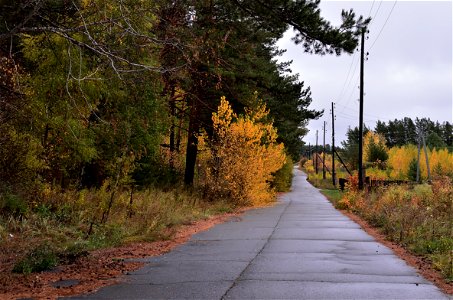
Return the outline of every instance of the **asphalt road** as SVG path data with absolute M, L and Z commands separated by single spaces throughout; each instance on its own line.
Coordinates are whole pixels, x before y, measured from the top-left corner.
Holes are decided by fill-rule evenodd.
M 183 298 L 200 299 L 451 299 L 424 279 L 403 261 L 398 258 L 386 247 L 378 243 L 355 223 L 337 211 L 317 190 L 307 183 L 305 174 L 295 169 L 292 191 L 281 197 L 279 204 L 269 208 L 251 210 L 243 216 L 196 235 L 186 244 L 163 256 L 146 259 L 145 267 L 124 277 L 124 283 L 103 288 L 96 293 L 71 299 L 179 299 Z

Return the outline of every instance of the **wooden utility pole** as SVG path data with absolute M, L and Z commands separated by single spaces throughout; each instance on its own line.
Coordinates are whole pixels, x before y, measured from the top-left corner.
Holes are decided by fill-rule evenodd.
M 365 34 L 366 28 L 364 27 L 361 34 L 361 47 L 360 70 L 360 99 L 359 122 L 359 152 L 358 181 L 359 189 L 362 190 L 364 185 L 363 170 L 363 107 L 364 75 L 364 46 Z
M 417 167 L 416 182 L 419 183 L 420 183 L 420 151 L 421 145 L 420 134 L 420 130 L 417 130 L 418 134 L 418 148 L 417 163 Z
M 324 121 L 323 124 L 323 158 L 322 156 L 323 164 L 323 179 L 326 179 L 326 175 L 325 160 L 325 141 L 326 125 L 326 121 Z
M 431 178 L 430 169 L 428 156 L 427 149 L 425 141 L 425 136 L 424 138 L 425 133 L 426 132 L 422 131 L 422 140 L 424 149 L 426 165 L 427 167 L 428 182 L 432 181 L 431 180 Z
M 336 185 L 336 181 L 335 164 L 335 133 L 334 124 L 335 120 L 334 109 L 334 104 L 332 101 L 332 182 L 335 187 Z
M 316 130 L 316 141 L 315 154 L 316 152 L 315 161 L 315 173 L 318 174 L 318 130 Z

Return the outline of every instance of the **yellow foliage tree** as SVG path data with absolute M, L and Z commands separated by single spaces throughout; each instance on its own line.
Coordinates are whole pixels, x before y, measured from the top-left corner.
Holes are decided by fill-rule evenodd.
M 432 169 L 433 175 L 445 175 L 452 176 L 453 174 L 453 153 L 451 153 L 446 149 L 442 149 L 436 150 L 435 148 L 431 151 L 427 151 L 430 153 L 429 162 L 431 171 Z
M 390 175 L 391 179 L 407 179 L 407 175 L 410 165 L 413 160 L 417 160 L 418 151 L 416 145 L 406 145 L 402 147 L 394 147 L 389 150 L 388 166 L 391 170 Z M 427 149 L 430 168 L 432 175 L 453 175 L 453 154 L 449 153 L 447 149 L 432 150 Z M 420 174 L 422 179 L 427 179 L 427 170 L 424 150 L 422 147 L 420 154 Z
M 276 142 L 277 132 L 271 123 L 262 122 L 268 115 L 265 105 L 261 104 L 255 109 L 246 111 L 245 116 L 237 116 L 233 111 L 228 101 L 223 96 L 217 112 L 212 115 L 214 133 L 209 141 L 205 135 L 200 136 L 199 144 L 205 146 L 209 151 L 208 161 L 205 177 L 205 184 L 206 190 L 211 197 L 219 197 L 228 198 L 234 201 L 239 205 L 257 205 L 264 204 L 273 200 L 274 194 L 269 184 L 272 180 L 274 172 L 278 171 L 283 165 L 285 161 L 284 145 Z

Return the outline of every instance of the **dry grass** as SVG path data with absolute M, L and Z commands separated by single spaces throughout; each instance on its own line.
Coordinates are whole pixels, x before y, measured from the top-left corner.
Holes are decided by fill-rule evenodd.
M 164 240 L 169 239 L 179 226 L 189 224 L 195 221 L 206 219 L 213 215 L 232 211 L 233 207 L 226 202 L 205 202 L 197 194 L 182 190 L 163 191 L 158 189 L 150 189 L 133 193 L 129 190 L 117 191 L 113 194 L 105 188 L 96 190 L 68 191 L 62 192 L 48 189 L 44 200 L 30 208 L 24 213 L 18 216 L 0 217 L 0 249 L 7 247 L 13 254 L 8 260 L 15 260 L 15 271 L 21 273 L 35 272 L 51 268 L 56 264 L 81 257 L 91 250 L 121 245 L 130 242 Z M 108 208 L 112 198 L 113 200 L 110 210 Z

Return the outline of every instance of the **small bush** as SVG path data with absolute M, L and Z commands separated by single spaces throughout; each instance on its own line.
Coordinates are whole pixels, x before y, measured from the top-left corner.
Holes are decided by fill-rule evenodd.
M 9 192 L 5 192 L 4 194 L 0 194 L 0 213 L 4 215 L 11 215 L 15 217 L 20 217 L 27 213 L 28 208 L 27 204 L 23 198 L 17 195 L 13 194 Z
M 275 173 L 272 185 L 278 193 L 279 192 L 287 192 L 290 190 L 292 182 L 293 174 L 293 167 L 294 167 L 292 159 L 288 156 L 287 157 L 285 163 L 282 168 Z
M 17 218 L 0 216 L 0 239 L 7 238 L 11 232 L 18 240 L 28 241 L 17 246 L 31 251 L 24 251 L 28 254 L 15 264 L 13 272 L 26 274 L 50 269 L 60 263 L 72 263 L 92 250 L 102 248 L 114 246 L 133 241 L 150 241 L 168 239 L 180 225 L 189 224 L 196 220 L 207 218 L 212 215 L 231 211 L 234 206 L 228 201 L 204 201 L 196 190 L 189 191 L 183 188 L 179 189 L 163 190 L 159 188 L 151 188 L 147 190 L 138 190 L 133 194 L 127 189 L 119 190 L 112 207 L 108 221 L 104 223 L 100 222 L 106 196 L 109 192 L 105 189 L 97 189 L 76 191 L 70 190 L 54 190 L 49 186 L 46 192 L 48 196 L 45 200 L 35 204 L 27 212 L 26 218 Z M 31 240 L 35 241 L 31 245 L 27 242 Z
M 72 263 L 81 257 L 87 256 L 89 253 L 87 249 L 88 249 L 88 242 L 84 241 L 75 241 L 77 242 L 70 243 L 58 256 L 60 260 L 61 261 L 67 263 Z
M 120 245 L 122 241 L 125 236 L 125 230 L 127 229 L 118 224 L 108 224 L 106 225 L 102 225 L 96 226 L 93 234 L 89 236 L 88 243 L 90 249 L 103 248 L 111 246 L 116 246 Z
M 33 249 L 28 253 L 24 259 L 18 261 L 13 268 L 13 272 L 16 273 L 28 274 L 33 272 L 37 272 L 49 270 L 57 266 L 59 261 L 58 256 L 55 250 L 48 243 L 44 243 Z

